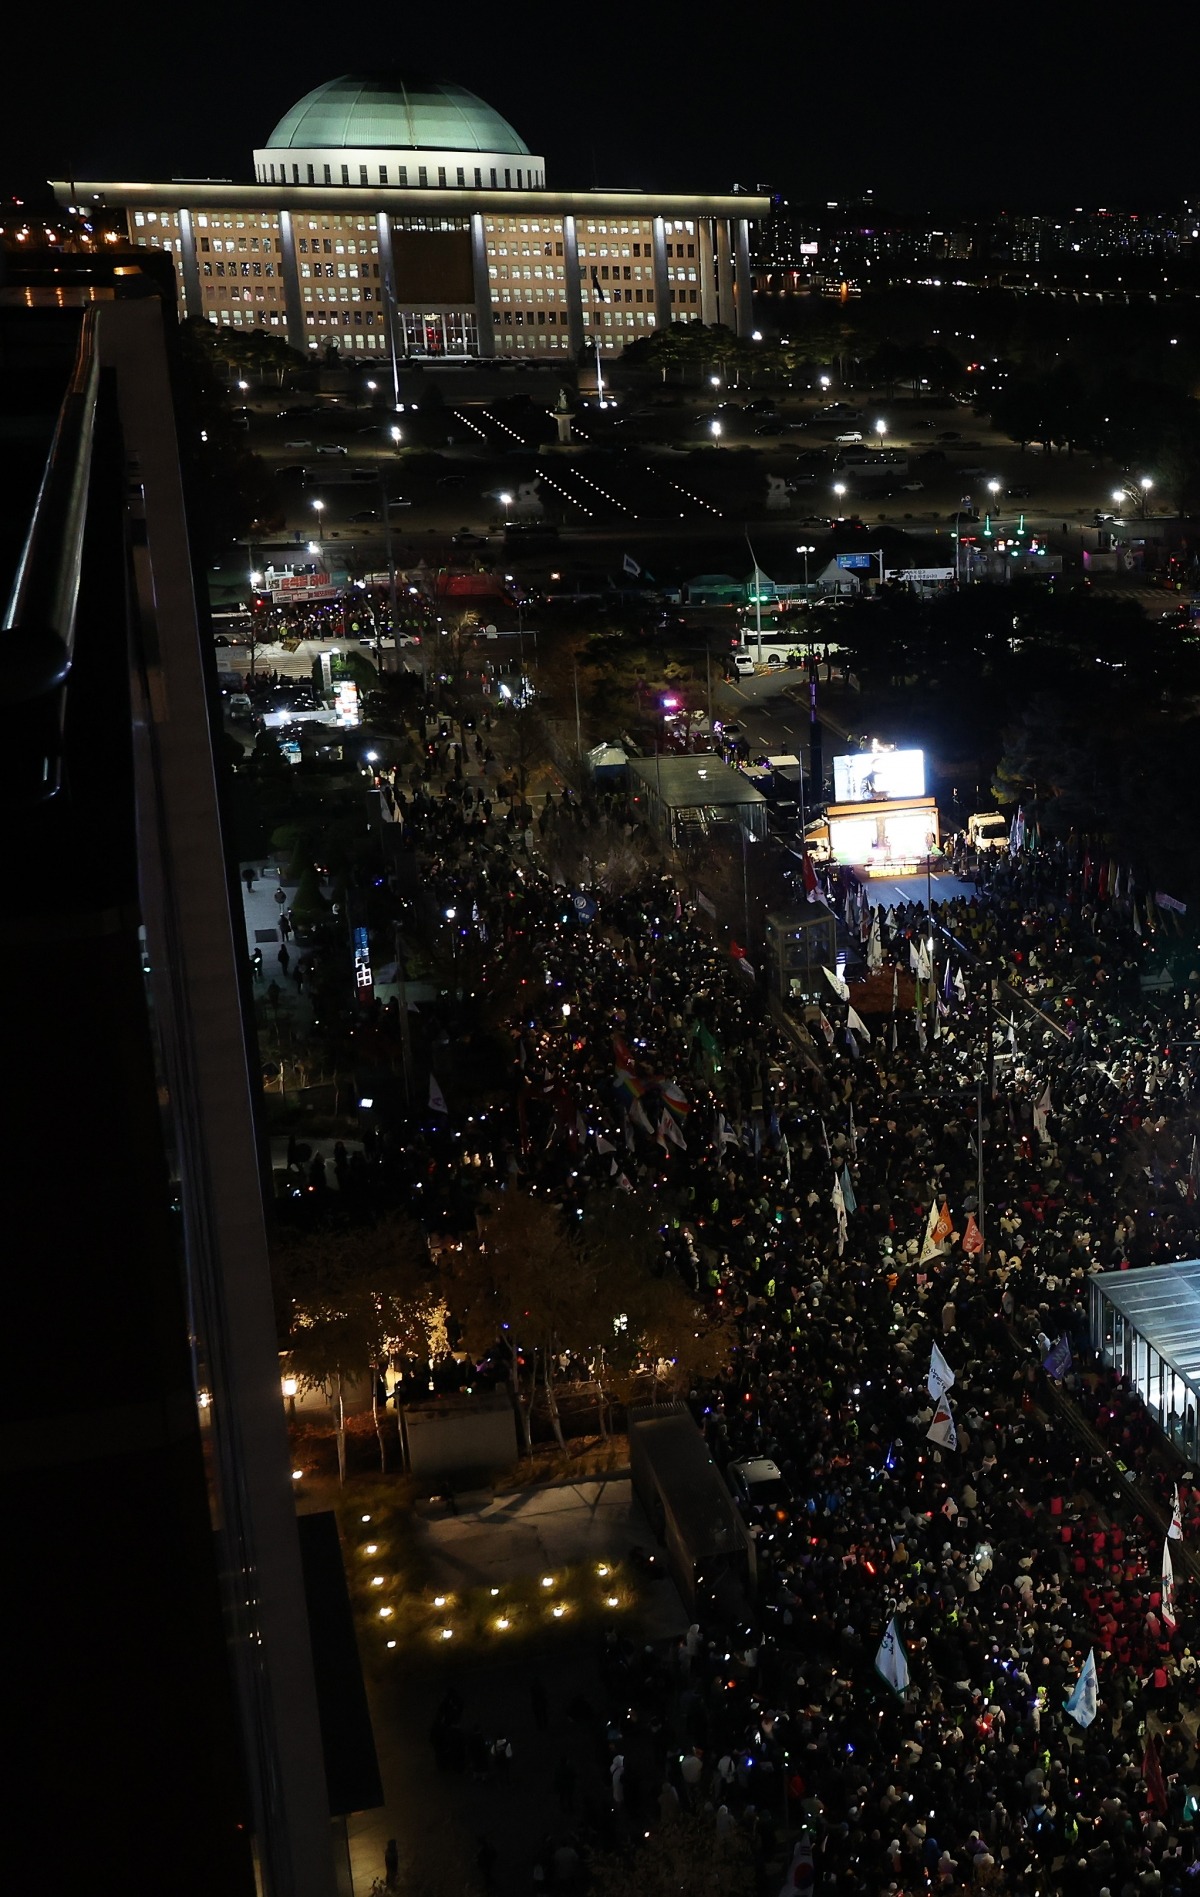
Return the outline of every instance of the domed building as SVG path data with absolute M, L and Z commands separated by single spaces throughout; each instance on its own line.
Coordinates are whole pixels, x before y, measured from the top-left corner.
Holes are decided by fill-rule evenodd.
M 209 181 L 152 183 L 58 181 L 53 187 L 63 204 L 103 203 L 124 208 L 134 244 L 167 250 L 175 261 L 181 312 L 230 327 L 276 331 L 301 350 L 339 349 L 361 359 L 397 362 L 405 357 L 556 359 L 590 348 L 609 356 L 668 322 L 722 323 L 744 336 L 752 331 L 749 220 L 767 215 L 768 200 L 740 195 L 660 195 L 631 190 L 549 191 L 543 161 L 495 108 L 456 83 L 389 72 L 340 75 L 314 88 L 288 110 L 253 157 L 254 184 Z
M 260 183 L 456 188 L 531 189 L 544 187 L 544 165 L 500 114 L 465 88 L 444 82 L 390 75 L 347 75 L 329 81 L 306 95 L 284 115 L 264 147 L 254 152 L 255 174 Z

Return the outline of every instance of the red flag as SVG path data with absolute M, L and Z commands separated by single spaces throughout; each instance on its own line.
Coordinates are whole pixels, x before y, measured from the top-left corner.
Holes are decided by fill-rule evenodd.
M 967 1219 L 966 1227 L 961 1240 L 963 1251 L 969 1254 L 976 1254 L 982 1250 L 984 1245 L 984 1240 L 976 1222 L 974 1214 L 969 1212 Z
M 744 947 L 737 944 L 736 940 L 731 940 L 730 947 L 730 954 L 732 959 L 737 960 L 744 960 L 747 952 Z
M 1153 1737 L 1148 1735 L 1143 1761 L 1142 1771 L 1152 1807 L 1162 1814 L 1167 1813 L 1168 1803 L 1166 1787 L 1158 1751 Z
M 810 856 L 806 850 L 802 859 L 802 875 L 806 899 L 812 901 L 818 900 L 819 895 L 819 888 L 813 864 Z

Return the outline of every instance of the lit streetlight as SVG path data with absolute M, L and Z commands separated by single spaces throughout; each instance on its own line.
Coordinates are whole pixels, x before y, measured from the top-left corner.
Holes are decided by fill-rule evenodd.
M 401 444 L 403 438 L 402 431 L 398 425 L 392 425 L 390 429 L 390 436 L 394 446 L 398 448 Z
M 796 547 L 796 552 L 802 556 L 804 561 L 804 580 L 806 592 L 809 586 L 809 556 L 816 551 L 815 545 L 805 544 Z
M 1145 519 L 1147 515 L 1148 504 L 1150 492 L 1154 485 L 1153 478 L 1144 476 L 1139 479 L 1141 517 Z
M 719 445 L 722 432 L 722 425 L 719 419 L 714 419 L 710 425 L 711 431 L 715 445 Z
M 882 417 L 875 421 L 874 427 L 875 431 L 879 437 L 879 444 L 881 449 L 883 448 L 887 430 L 887 426 L 886 422 Z
M 840 505 L 846 495 L 847 489 L 846 484 L 839 482 L 833 483 L 833 491 Z
M 992 507 L 994 512 L 998 507 L 998 503 L 999 497 L 1002 491 L 1002 484 L 999 479 L 993 478 L 987 482 L 988 491 L 992 497 Z

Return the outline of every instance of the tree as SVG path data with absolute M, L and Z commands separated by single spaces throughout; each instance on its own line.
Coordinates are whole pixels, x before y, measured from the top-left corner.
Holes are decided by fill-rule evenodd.
M 452 1257 L 445 1293 L 452 1313 L 461 1323 L 467 1348 L 482 1356 L 500 1341 L 507 1353 L 510 1381 L 528 1454 L 532 1452 L 531 1412 L 540 1369 L 554 1434 L 565 1451 L 555 1389 L 555 1370 L 560 1353 L 578 1347 L 578 1330 L 587 1324 L 595 1287 L 582 1277 L 569 1245 L 560 1213 L 544 1198 L 511 1186 L 480 1219 L 478 1241 Z
M 325 919 L 329 911 L 329 904 L 321 892 L 315 868 L 310 861 L 300 875 L 298 886 L 291 905 L 292 917 L 302 927 L 309 927 Z
M 418 1225 L 400 1215 L 392 1215 L 370 1228 L 280 1236 L 271 1253 L 280 1339 L 302 1388 L 324 1390 L 334 1407 L 340 1480 L 345 1480 L 344 1381 L 368 1375 L 382 1470 L 387 1473 L 386 1445 L 376 1401 L 377 1372 L 397 1353 L 431 1355 L 431 1340 L 443 1330 L 444 1316 L 427 1242 Z

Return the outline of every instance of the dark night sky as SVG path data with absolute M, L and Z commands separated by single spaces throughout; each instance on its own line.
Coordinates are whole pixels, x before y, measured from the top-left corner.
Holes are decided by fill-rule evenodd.
M 280 7 L 221 0 L 187 8 L 130 0 L 119 9 L 91 16 L 121 26 L 69 44 L 63 13 L 46 4 L 29 30 L 35 42 L 7 96 L 2 186 L 27 188 L 48 175 L 122 179 L 209 175 L 250 178 L 250 154 L 288 105 L 313 86 L 342 71 L 390 67 L 459 81 L 492 103 L 546 159 L 551 186 L 624 185 L 684 189 L 772 186 L 798 201 L 844 197 L 873 186 L 878 202 L 905 207 L 987 204 L 1024 208 L 1073 204 L 1171 208 L 1197 189 L 1193 134 L 1169 69 L 1195 55 L 1196 33 L 1171 6 L 1158 15 L 1152 37 L 1107 24 L 1104 8 L 1068 0 L 912 6 L 771 4 L 713 9 L 670 0 L 625 9 L 467 3 L 427 9 L 342 8 L 311 0 Z M 1172 13 L 1189 47 L 1169 43 Z

